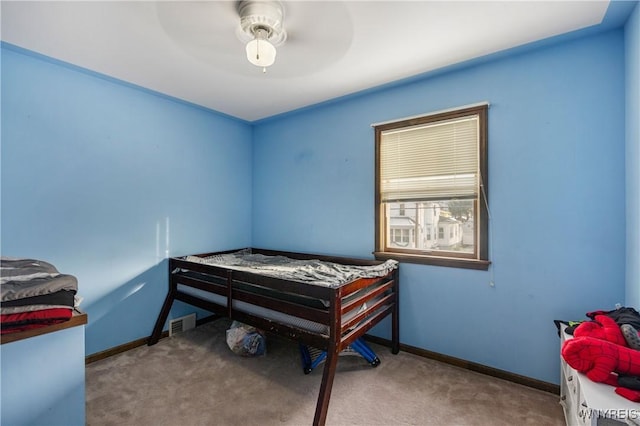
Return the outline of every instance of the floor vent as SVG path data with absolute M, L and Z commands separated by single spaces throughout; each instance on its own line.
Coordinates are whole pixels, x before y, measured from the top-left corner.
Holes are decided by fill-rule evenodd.
M 189 315 L 171 320 L 169 324 L 169 336 L 188 330 L 195 328 L 196 320 L 196 314 L 194 313 Z

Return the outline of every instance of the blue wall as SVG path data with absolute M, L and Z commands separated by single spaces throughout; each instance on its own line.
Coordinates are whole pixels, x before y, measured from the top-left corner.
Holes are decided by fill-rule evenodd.
M 253 172 L 253 246 L 369 257 L 374 247 L 374 134 L 369 124 L 489 100 L 489 195 L 491 214 L 491 269 L 487 272 L 407 264 L 401 264 L 401 342 L 553 383 L 558 383 L 559 345 L 553 319 L 583 319 L 587 310 L 612 309 L 615 303 L 625 303 L 625 134 L 624 35 L 621 29 L 499 59 L 348 98 L 258 123 L 255 129 Z M 388 337 L 388 323 L 375 328 L 376 333 Z
M 640 307 L 640 117 L 640 4 L 637 4 L 625 27 L 626 93 L 626 204 L 627 236 L 626 271 L 626 302 L 628 306 Z
M 83 309 L 89 317 L 86 333 L 86 355 L 149 336 L 167 290 L 166 256 L 247 246 L 251 245 L 251 187 L 252 129 L 248 123 L 128 86 L 3 44 L 2 53 L 2 110 L 1 253 L 6 256 L 31 257 L 51 261 L 60 271 L 77 276 Z M 173 309 L 171 318 L 187 313 L 185 305 Z

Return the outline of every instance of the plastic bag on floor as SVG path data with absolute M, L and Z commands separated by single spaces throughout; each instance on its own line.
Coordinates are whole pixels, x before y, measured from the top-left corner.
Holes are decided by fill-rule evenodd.
M 230 327 L 226 332 L 226 341 L 229 348 L 235 353 L 241 356 L 249 357 L 265 355 L 266 350 L 266 339 L 262 331 L 250 326 L 234 320 Z

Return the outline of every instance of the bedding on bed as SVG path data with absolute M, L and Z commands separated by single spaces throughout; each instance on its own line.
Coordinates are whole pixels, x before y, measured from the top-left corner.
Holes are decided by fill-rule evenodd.
M 192 256 L 186 256 L 184 260 L 192 262 L 206 264 L 265 275 L 277 278 L 333 288 L 359 278 L 374 278 L 383 276 L 398 267 L 398 262 L 392 259 L 377 265 L 367 266 L 347 265 L 314 259 L 306 260 L 294 259 L 283 256 L 270 256 L 251 253 L 251 250 L 241 250 L 236 252 L 224 254 L 218 254 L 206 257 Z

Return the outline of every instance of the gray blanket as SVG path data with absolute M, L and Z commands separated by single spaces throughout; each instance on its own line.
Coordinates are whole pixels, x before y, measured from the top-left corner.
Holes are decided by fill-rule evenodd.
M 77 280 L 74 276 L 60 273 L 54 266 L 47 262 L 33 259 L 19 259 L 4 257 L 0 257 L 0 302 L 11 301 L 36 296 L 42 296 L 62 290 L 77 292 Z
M 260 254 L 253 254 L 247 250 L 242 250 L 237 252 L 212 256 L 204 258 L 196 256 L 187 256 L 183 259 L 188 261 L 207 264 L 255 273 L 273 277 L 333 288 L 359 278 L 373 278 L 383 276 L 398 267 L 398 262 L 394 260 L 389 260 L 378 265 L 366 266 L 346 265 L 318 260 L 303 260 L 293 259 L 282 256 L 267 256 Z

